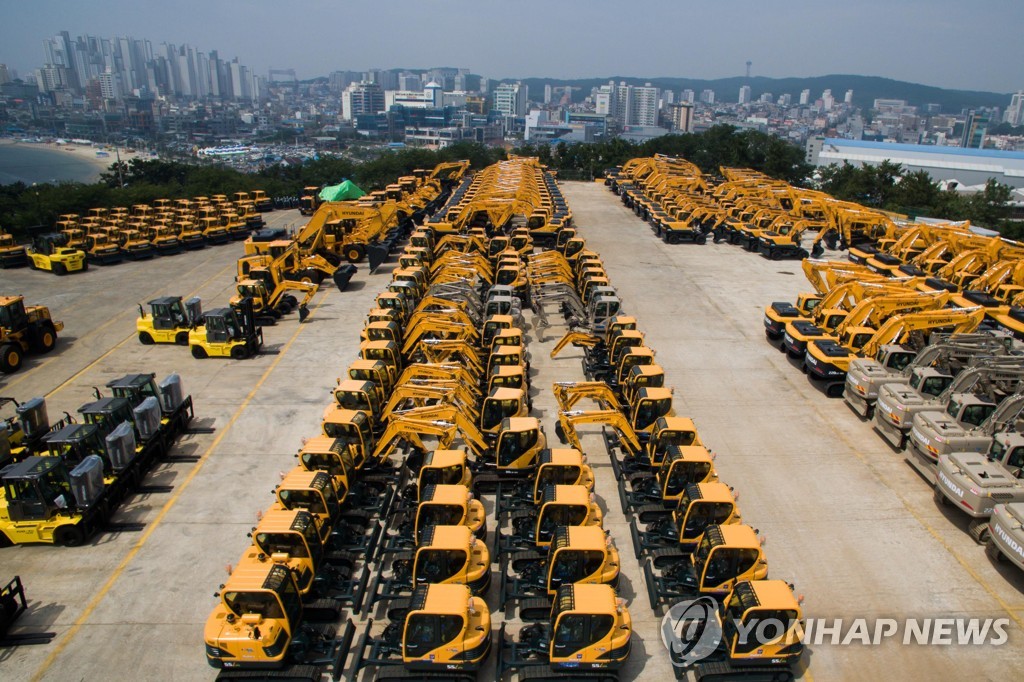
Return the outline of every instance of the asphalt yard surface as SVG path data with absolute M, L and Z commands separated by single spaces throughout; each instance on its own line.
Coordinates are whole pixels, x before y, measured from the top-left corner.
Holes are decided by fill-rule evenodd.
M 966 520 L 935 506 L 930 486 L 839 400 L 830 400 L 763 337 L 763 306 L 808 288 L 796 261 L 772 262 L 729 245 L 665 245 L 602 184 L 562 183 L 580 233 L 601 256 L 628 314 L 636 316 L 674 391 L 675 413 L 693 418 L 705 443 L 716 453 L 720 477 L 739 492 L 744 521 L 765 535 L 770 576 L 795 583 L 808 619 L 1009 618 L 1008 643 L 1002 646 L 903 646 L 896 640 L 878 646 L 810 644 L 802 679 L 1013 679 L 1024 675 L 1024 579 L 1010 567 L 993 564 L 965 532 Z M 56 631 L 51 645 L 0 650 L 0 672 L 6 680 L 137 679 L 211 680 L 216 676 L 203 655 L 202 629 L 227 570 L 251 541 L 246 537 L 305 437 L 316 435 L 337 378 L 357 355 L 359 330 L 376 294 L 387 286 L 394 259 L 370 276 L 363 267 L 343 293 L 326 282 L 302 325 L 294 313 L 264 331 L 267 353 L 245 361 L 194 360 L 183 347 L 140 345 L 135 336 L 136 305 L 159 295 L 200 295 L 206 308 L 227 304 L 241 247 L 238 243 L 188 254 L 103 268 L 64 278 L 30 270 L 0 271 L 0 292 L 24 294 L 27 303 L 45 304 L 67 325 L 53 354 L 28 358 L 21 373 L 0 377 L 0 395 L 24 399 L 46 395 L 52 420 L 90 400 L 93 387 L 130 372 L 179 373 L 195 402 L 196 424 L 214 432 L 183 436 L 173 454 L 197 460 L 162 464 L 145 483 L 174 486 L 170 493 L 134 495 L 114 519 L 146 523 L 142 531 L 101 534 L 83 547 L 19 546 L 0 550 L 4 577 L 22 575 L 32 606 L 17 629 Z M 596 497 L 621 556 L 620 596 L 628 601 L 634 627 L 632 656 L 621 679 L 670 679 L 671 667 L 631 544 L 599 428 L 586 427 L 582 440 L 596 478 Z M 532 313 L 526 312 L 534 415 L 542 420 L 550 447 L 558 447 L 552 382 L 582 380 L 581 351 L 570 347 L 553 361 L 548 354 L 566 328 L 540 329 Z M 301 225 L 297 210 L 266 214 L 269 227 Z M 496 563 L 488 602 L 495 632 L 500 624 Z M 493 678 L 493 657 L 479 679 Z M 483 496 L 490 513 L 494 496 Z

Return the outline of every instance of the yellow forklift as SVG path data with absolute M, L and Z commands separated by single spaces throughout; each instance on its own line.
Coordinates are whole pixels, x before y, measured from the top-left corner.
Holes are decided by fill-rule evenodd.
M 182 296 L 164 296 L 147 302 L 151 312 L 148 316 L 140 303 L 139 307 L 140 316 L 135 323 L 139 340 L 144 346 L 156 343 L 171 343 L 184 346 L 189 346 L 189 332 L 194 328 L 201 317 L 200 299 L 192 298 L 183 303 Z
M 258 353 L 263 346 L 263 336 L 262 327 L 256 325 L 251 298 L 243 298 L 234 307 L 212 309 L 196 319 L 202 319 L 202 323 L 190 330 L 188 341 L 193 358 L 201 359 L 209 357 L 229 357 L 233 359 L 245 359 Z
M 75 248 L 70 248 L 66 246 L 68 239 L 67 234 L 57 233 L 50 233 L 35 236 L 27 252 L 31 266 L 36 269 L 48 271 L 60 276 L 73 272 L 84 271 L 88 269 L 85 252 Z

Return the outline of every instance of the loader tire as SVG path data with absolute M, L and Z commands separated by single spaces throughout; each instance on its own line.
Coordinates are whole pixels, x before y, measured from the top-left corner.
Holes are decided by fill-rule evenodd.
M 50 323 L 45 323 L 40 330 L 36 351 L 41 354 L 49 353 L 55 347 L 57 338 L 55 327 Z
M 0 347 L 0 372 L 7 373 L 11 373 L 15 372 L 21 367 L 23 359 L 21 348 L 16 344 L 11 343 Z
M 199 359 L 204 359 L 208 357 L 206 350 L 200 345 L 196 345 L 191 347 L 191 353 L 194 358 Z
M 183 331 L 178 333 L 175 338 L 175 344 L 182 346 L 187 346 L 189 342 L 188 333 Z
M 146 332 L 140 332 L 138 336 L 140 342 L 144 345 L 153 345 L 154 341 L 150 334 Z
M 78 526 L 62 526 L 55 531 L 54 536 L 54 544 L 65 547 L 77 547 L 83 544 L 85 539 L 83 531 Z
M 354 244 L 345 247 L 345 255 L 347 260 L 351 263 L 357 263 L 362 261 L 365 256 L 365 248 L 359 244 Z

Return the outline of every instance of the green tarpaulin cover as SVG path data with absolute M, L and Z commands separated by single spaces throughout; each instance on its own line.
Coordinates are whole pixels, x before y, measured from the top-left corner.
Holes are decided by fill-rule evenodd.
M 324 201 L 341 201 L 357 199 L 367 194 L 348 179 L 340 184 L 332 186 L 328 186 L 321 190 L 320 195 L 320 199 Z

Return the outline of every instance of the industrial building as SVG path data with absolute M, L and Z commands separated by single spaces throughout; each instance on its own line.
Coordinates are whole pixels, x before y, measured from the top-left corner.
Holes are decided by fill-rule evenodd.
M 1024 152 L 1015 152 L 985 149 L 976 149 L 827 138 L 818 136 L 810 139 L 807 144 L 806 161 L 816 166 L 849 163 L 856 166 L 881 164 L 884 160 L 900 164 L 908 171 L 925 170 L 936 181 L 956 180 L 960 185 L 981 185 L 991 178 L 1015 188 L 1024 188 Z

